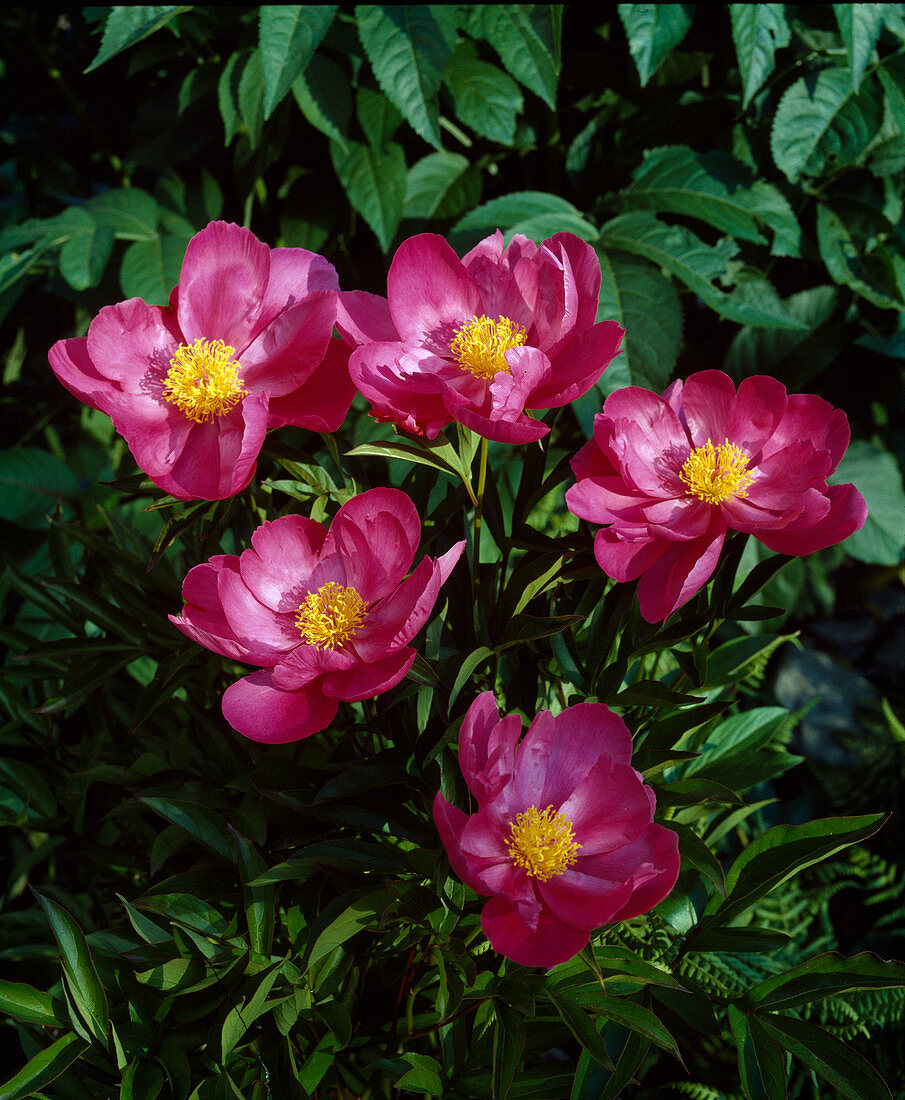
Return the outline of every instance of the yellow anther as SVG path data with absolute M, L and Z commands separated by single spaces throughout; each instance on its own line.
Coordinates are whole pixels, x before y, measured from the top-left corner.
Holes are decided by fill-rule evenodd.
M 748 458 L 740 448 L 727 440 L 715 447 L 709 438 L 705 445 L 692 451 L 680 471 L 680 478 L 687 485 L 689 494 L 715 506 L 735 496 L 746 497 L 747 487 L 753 482 L 753 475 L 748 472 Z
M 209 341 L 199 338 L 191 345 L 181 344 L 170 361 L 170 367 L 163 384 L 164 398 L 176 406 L 190 419 L 201 424 L 229 412 L 248 394 L 239 376 L 240 364 L 234 359 L 235 349 L 218 340 Z
M 509 350 L 524 345 L 526 341 L 526 330 L 506 317 L 500 317 L 495 321 L 484 315 L 474 318 L 459 328 L 449 347 L 461 367 L 482 380 L 490 380 L 499 372 L 511 373 L 505 359 L 504 353 Z
M 344 644 L 362 624 L 367 614 L 367 604 L 353 587 L 347 587 L 331 581 L 325 584 L 315 592 L 310 592 L 296 611 L 296 624 L 306 642 L 321 649 L 333 649 Z
M 577 852 L 582 846 L 575 841 L 571 822 L 562 812 L 554 812 L 552 805 L 541 811 L 533 806 L 516 816 L 515 822 L 510 822 L 510 837 L 507 843 L 508 850 L 513 862 L 524 869 L 528 875 L 538 878 L 542 882 L 562 873 L 576 862 Z

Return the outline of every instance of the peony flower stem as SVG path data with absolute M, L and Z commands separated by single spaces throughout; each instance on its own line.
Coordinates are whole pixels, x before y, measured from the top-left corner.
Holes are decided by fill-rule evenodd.
M 579 957 L 583 959 L 587 964 L 596 977 L 603 991 L 606 992 L 605 984 L 602 970 L 596 959 L 594 952 L 593 942 L 589 942 L 579 953 Z
M 478 482 L 475 504 L 473 546 L 473 576 L 475 593 L 477 591 L 480 562 L 480 552 L 483 498 L 486 482 L 488 447 L 488 440 L 482 437 L 480 447 Z

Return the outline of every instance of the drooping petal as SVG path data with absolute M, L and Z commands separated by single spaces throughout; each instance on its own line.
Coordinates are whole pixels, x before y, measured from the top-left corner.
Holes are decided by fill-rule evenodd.
M 666 897 L 675 885 L 680 867 L 677 833 L 657 824 L 652 824 L 636 841 L 601 858 L 594 872 L 627 877 L 631 890 L 629 898 L 610 920 L 621 921 L 647 912 Z
M 551 968 L 572 958 L 587 944 L 590 930 L 577 928 L 558 919 L 550 911 L 542 910 L 537 925 L 533 931 L 526 926 L 506 899 L 493 897 L 485 906 L 481 915 L 482 929 L 494 950 L 521 965 Z
M 185 605 L 181 616 L 168 616 L 173 625 L 192 640 L 218 654 L 241 661 L 249 661 L 248 651 L 235 636 L 223 612 L 218 593 L 218 575 L 223 570 L 238 571 L 238 559 L 233 555 L 218 555 L 190 570 L 183 581 L 182 594 Z
M 358 389 L 373 405 L 375 418 L 394 422 L 406 430 L 433 439 L 452 419 L 441 394 L 440 379 L 457 368 L 428 351 L 400 343 L 377 342 L 365 345 L 354 352 L 349 361 L 350 376 Z
M 660 622 L 694 595 L 709 579 L 715 568 L 725 539 L 725 522 L 718 518 L 708 533 L 700 538 L 686 542 L 673 542 L 665 551 L 643 574 L 639 582 L 638 597 L 642 617 L 649 623 Z
M 288 614 L 279 614 L 259 601 L 244 583 L 240 571 L 222 570 L 218 575 L 218 597 L 223 614 L 233 634 L 248 653 L 248 660 L 257 665 L 272 667 L 294 648 L 299 645 L 300 638 L 292 616 Z
M 305 296 L 303 300 L 280 313 L 260 332 L 241 355 L 241 377 L 249 393 L 264 392 L 272 396 L 284 396 L 298 389 L 322 363 L 331 339 L 335 315 L 336 294 L 326 291 L 316 291 Z
M 614 321 L 605 321 L 584 330 L 578 329 L 565 345 L 557 351 L 553 359 L 550 375 L 531 396 L 530 407 L 535 408 L 559 407 L 569 403 L 585 393 L 598 381 L 614 357 L 619 353 L 625 331 Z
M 323 688 L 325 695 L 349 702 L 368 699 L 388 691 L 397 685 L 407 675 L 417 655 L 417 650 L 410 648 L 404 648 L 381 660 L 357 664 L 352 670 L 325 674 L 323 684 Z
M 595 557 L 605 574 L 622 583 L 629 582 L 637 579 L 665 554 L 670 544 L 665 540 L 656 538 L 640 537 L 629 540 L 620 538 L 619 533 L 612 528 L 605 528 L 596 533 L 594 547 Z
M 447 801 L 441 792 L 437 792 L 433 804 L 433 817 L 454 873 L 470 888 L 476 889 L 470 872 L 476 862 L 462 852 L 459 842 L 459 837 L 469 816 Z
M 274 744 L 296 741 L 307 737 L 327 727 L 336 715 L 338 707 L 337 701 L 324 696 L 316 682 L 305 688 L 295 691 L 282 691 L 274 687 L 272 670 L 259 670 L 231 685 L 224 694 L 222 706 L 224 716 L 231 726 L 244 736 L 252 740 Z
M 343 338 L 353 347 L 373 343 L 399 342 L 400 337 L 392 321 L 387 300 L 377 295 L 362 291 L 340 292 L 338 301 L 336 326 Z
M 782 554 L 803 555 L 837 544 L 864 526 L 868 513 L 866 502 L 858 490 L 851 484 L 829 486 L 825 495 L 830 503 L 829 513 L 816 524 L 799 527 L 796 520 L 781 530 L 755 532 L 755 536 L 770 549 Z
M 330 339 L 322 362 L 299 387 L 283 396 L 270 398 L 268 429 L 290 425 L 298 426 L 312 431 L 332 433 L 340 428 L 348 412 L 357 389 L 349 376 L 348 364 L 351 348 L 338 339 Z

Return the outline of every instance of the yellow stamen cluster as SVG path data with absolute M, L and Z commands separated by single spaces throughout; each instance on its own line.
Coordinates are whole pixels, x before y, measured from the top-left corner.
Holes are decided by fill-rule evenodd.
M 510 837 L 506 844 L 513 863 L 525 869 L 526 873 L 543 881 L 562 873 L 576 862 L 577 852 L 582 846 L 575 841 L 571 823 L 564 813 L 554 811 L 551 805 L 541 812 L 533 806 L 516 816 L 515 822 L 510 822 Z
M 181 344 L 170 361 L 170 367 L 163 383 L 164 399 L 177 406 L 190 420 L 203 423 L 229 412 L 248 394 L 239 376 L 240 363 L 234 359 L 235 349 L 218 340 L 209 341 L 199 338 L 191 345 Z
M 504 354 L 508 350 L 524 345 L 527 337 L 526 330 L 506 317 L 500 317 L 495 321 L 483 315 L 474 318 L 458 329 L 450 345 L 451 352 L 463 369 L 483 380 L 491 380 L 499 371 L 510 373 Z
M 689 494 L 715 506 L 735 496 L 747 497 L 747 488 L 753 480 L 753 475 L 748 472 L 748 458 L 740 448 L 727 440 L 715 447 L 709 438 L 705 445 L 692 451 L 680 472 L 680 478 L 688 488 Z
M 306 642 L 321 649 L 333 649 L 344 644 L 362 624 L 367 614 L 367 603 L 353 587 L 347 587 L 331 581 L 325 584 L 315 592 L 310 592 L 297 610 L 295 623 Z

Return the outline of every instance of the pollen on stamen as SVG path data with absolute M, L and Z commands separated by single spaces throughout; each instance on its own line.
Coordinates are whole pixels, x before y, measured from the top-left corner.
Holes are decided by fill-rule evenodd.
M 748 487 L 754 479 L 752 474 L 748 472 L 748 458 L 738 446 L 726 440 L 717 446 L 709 439 L 705 445 L 692 451 L 683 465 L 679 476 L 688 488 L 689 494 L 709 504 L 717 505 L 733 497 L 746 497 Z
M 333 649 L 346 643 L 363 623 L 367 615 L 367 603 L 353 587 L 347 587 L 332 581 L 326 583 L 317 590 L 308 594 L 297 610 L 295 622 L 305 642 L 321 649 Z
M 563 812 L 554 812 L 552 804 L 542 811 L 532 806 L 522 813 L 517 814 L 515 821 L 510 822 L 510 836 L 507 842 L 509 854 L 514 864 L 524 869 L 529 876 L 535 877 L 542 882 L 561 874 L 577 861 L 577 851 L 583 846 L 575 841 L 572 824 Z
M 481 315 L 464 324 L 456 333 L 450 345 L 450 351 L 461 367 L 482 380 L 490 380 L 499 372 L 511 373 L 505 358 L 505 352 L 525 344 L 527 336 L 526 329 L 506 317 L 500 317 L 495 321 L 485 315 Z
M 163 383 L 163 397 L 179 409 L 188 418 L 198 423 L 204 423 L 229 412 L 238 405 L 248 393 L 239 376 L 241 365 L 234 357 L 236 350 L 220 340 L 207 341 L 199 337 L 192 345 L 181 344 L 170 360 L 170 367 Z

